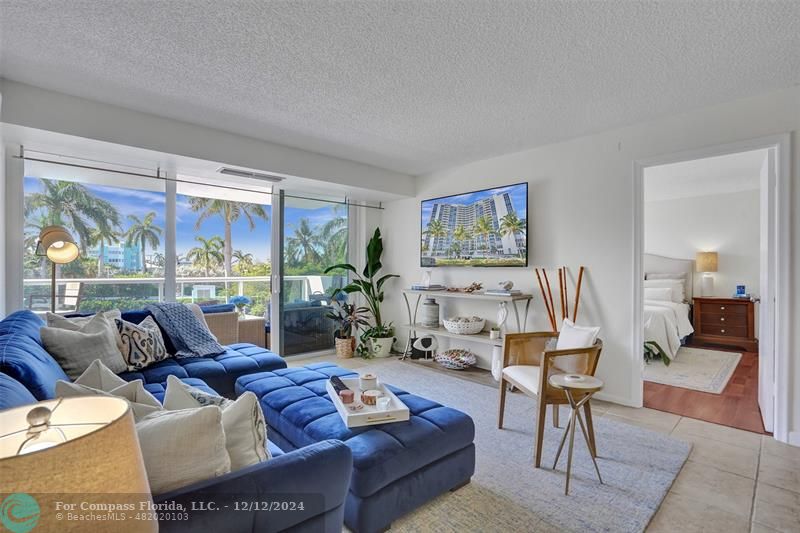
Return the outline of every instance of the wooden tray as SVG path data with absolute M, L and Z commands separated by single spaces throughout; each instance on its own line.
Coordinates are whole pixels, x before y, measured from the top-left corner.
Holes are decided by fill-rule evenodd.
M 345 405 L 336 393 L 330 381 L 326 381 L 326 388 L 329 396 L 346 426 L 350 428 L 360 427 L 405 421 L 409 421 L 410 415 L 408 407 L 392 392 L 380 382 L 376 388 L 391 399 L 387 409 L 382 410 L 377 407 L 363 404 L 360 399 L 361 391 L 358 378 L 341 378 L 342 382 L 355 393 L 355 401 L 351 404 Z M 354 411 L 348 407 L 356 405 L 363 405 L 361 409 Z

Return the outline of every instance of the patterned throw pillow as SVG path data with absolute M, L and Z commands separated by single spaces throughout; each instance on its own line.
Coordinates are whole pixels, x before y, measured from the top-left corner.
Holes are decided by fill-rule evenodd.
M 118 348 L 130 371 L 140 370 L 156 362 L 166 359 L 169 355 L 166 350 L 163 337 L 159 328 L 153 317 L 148 316 L 139 325 L 119 319 L 114 320 L 119 333 L 118 342 Z

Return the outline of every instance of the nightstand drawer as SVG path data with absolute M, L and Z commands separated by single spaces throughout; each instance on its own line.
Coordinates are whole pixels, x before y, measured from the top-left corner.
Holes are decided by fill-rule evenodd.
M 706 324 L 710 325 L 731 326 L 736 326 L 747 327 L 747 316 L 743 314 L 735 314 L 726 312 L 726 314 L 707 313 L 702 315 L 702 323 L 705 327 Z
M 747 316 L 748 306 L 746 303 L 739 304 L 708 302 L 702 302 L 699 307 L 701 313 L 706 314 L 710 313 L 713 314 L 738 315 Z
M 704 335 L 711 335 L 729 337 L 734 337 L 747 338 L 747 328 L 743 326 L 733 326 L 733 327 L 725 325 L 709 324 L 703 323 L 700 333 Z

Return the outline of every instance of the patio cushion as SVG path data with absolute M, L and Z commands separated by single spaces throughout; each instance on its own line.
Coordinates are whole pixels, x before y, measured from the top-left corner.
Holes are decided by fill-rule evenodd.
M 30 391 L 37 400 L 46 400 L 54 397 L 55 389 L 55 382 L 60 379 L 70 381 L 69 377 L 47 351 L 42 347 L 38 329 L 45 323 L 29 309 L 13 313 L 0 322 L 0 371 L 12 377 Z
M 248 343 L 237 343 L 225 347 L 225 352 L 214 356 L 178 359 L 170 358 L 151 365 L 139 371 L 121 373 L 121 377 L 129 381 L 141 378 L 146 383 L 164 383 L 169 375 L 174 375 L 179 378 L 193 377 L 202 379 L 213 389 L 223 396 L 233 397 L 235 380 L 244 374 L 286 368 L 286 363 L 280 356 L 270 351 Z
M 357 428 L 347 428 L 329 398 L 326 389 L 326 381 L 333 375 L 356 377 L 356 373 L 329 363 L 319 363 L 300 368 L 292 368 L 243 376 L 237 381 L 236 392 L 252 391 L 259 397 L 268 425 L 294 447 L 298 448 L 327 439 L 343 440 L 353 453 L 354 468 L 350 488 L 353 494 L 362 498 L 367 497 L 395 481 L 466 447 L 471 446 L 474 436 L 474 424 L 469 415 L 391 386 L 391 390 L 410 408 L 411 416 L 410 421 Z
M 32 404 L 37 402 L 36 398 L 19 382 L 13 378 L 3 373 L 0 373 L 0 410 L 8 409 L 25 405 Z

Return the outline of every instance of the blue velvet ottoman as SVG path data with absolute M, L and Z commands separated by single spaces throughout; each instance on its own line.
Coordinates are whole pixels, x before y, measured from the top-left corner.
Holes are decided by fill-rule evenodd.
M 345 524 L 353 531 L 366 533 L 388 529 L 392 521 L 427 502 L 438 495 L 468 483 L 475 469 L 474 424 L 469 415 L 391 386 L 391 390 L 411 409 L 410 421 L 350 429 L 346 427 L 326 392 L 326 381 L 332 376 L 356 376 L 354 372 L 329 363 L 319 363 L 300 368 L 291 368 L 251 374 L 238 378 L 236 385 L 237 395 L 249 390 L 258 396 L 269 427 L 268 438 L 287 451 L 328 439 L 339 439 L 352 450 L 354 466 L 345 509 Z M 384 376 L 387 382 L 391 382 L 391 376 Z

